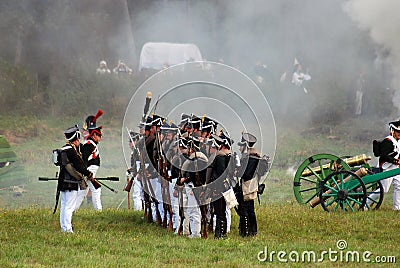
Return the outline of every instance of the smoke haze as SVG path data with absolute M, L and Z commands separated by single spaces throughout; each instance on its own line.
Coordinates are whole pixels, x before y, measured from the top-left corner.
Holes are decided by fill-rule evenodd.
M 379 49 L 376 54 L 375 64 L 377 68 L 382 68 L 382 65 L 388 65 L 391 69 L 391 74 L 394 75 L 390 85 L 397 90 L 400 84 L 400 78 L 398 74 L 400 73 L 400 20 L 397 13 L 400 8 L 400 2 L 395 0 L 385 0 L 381 1 L 365 0 L 354 0 L 346 2 L 342 7 L 357 24 L 361 30 L 366 31 L 375 43 L 379 45 Z M 399 107 L 400 96 L 398 91 L 396 90 L 394 104 Z

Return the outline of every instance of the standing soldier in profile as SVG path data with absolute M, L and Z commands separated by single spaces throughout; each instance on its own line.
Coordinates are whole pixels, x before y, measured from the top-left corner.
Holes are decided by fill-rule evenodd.
M 140 162 L 139 155 L 137 150 L 134 149 L 138 147 L 138 143 L 140 139 L 140 134 L 130 130 L 129 135 L 129 146 L 131 150 L 131 167 L 132 168 L 128 169 L 128 173 L 132 174 L 132 176 L 131 180 L 133 180 L 132 183 L 131 188 L 133 185 L 133 192 L 132 197 L 134 204 L 134 210 L 137 211 L 143 210 L 143 191 L 141 183 L 138 181 L 138 177 L 140 166 Z
M 231 156 L 231 146 L 233 141 L 225 134 L 221 132 L 220 136 L 215 135 L 213 134 L 212 136 L 214 140 L 214 146 L 216 146 L 218 150 L 216 155 L 213 161 L 209 167 L 208 167 L 206 184 L 216 181 L 212 195 L 214 199 L 215 197 L 219 198 L 212 202 L 212 205 L 216 219 L 214 237 L 217 239 L 226 238 L 227 230 L 228 226 L 226 210 L 226 202 L 222 194 L 229 187 L 227 180 L 229 170 L 228 169 Z
M 91 116 L 87 117 L 85 121 L 85 125 L 84 129 L 86 129 L 88 133 L 87 139 L 82 146 L 82 157 L 89 171 L 93 173 L 93 178 L 95 178 L 99 167 L 100 167 L 100 155 L 98 145 L 102 138 L 102 126 L 97 127 L 96 124 L 97 118 L 103 114 L 102 110 L 99 110 L 95 116 Z M 81 204 L 88 193 L 89 188 L 92 195 L 92 201 L 94 209 L 98 211 L 102 211 L 101 196 L 101 188 L 99 184 L 94 181 L 88 181 L 88 189 L 78 192 L 78 198 L 76 206 L 76 211 L 81 205 Z
M 257 141 L 255 136 L 249 133 L 243 133 L 240 141 L 238 144 L 240 148 L 241 158 L 240 160 L 241 168 L 238 173 L 241 178 L 235 189 L 239 205 L 238 206 L 238 213 L 240 217 L 239 226 L 239 233 L 242 237 L 249 236 L 255 236 L 257 233 L 257 222 L 254 207 L 254 201 L 257 197 L 258 185 L 258 179 L 256 172 L 261 156 L 259 152 L 253 147 Z
M 92 174 L 86 167 L 82 158 L 80 150 L 80 133 L 78 127 L 74 126 L 66 130 L 64 133 L 68 143 L 61 148 L 60 163 L 60 174 L 58 180 L 57 190 L 61 192 L 61 200 L 60 219 L 61 231 L 69 233 L 73 233 L 72 220 L 72 216 L 75 209 L 78 195 L 78 190 L 85 190 L 87 186 L 87 178 L 91 179 Z
M 176 202 L 174 206 L 174 210 L 179 212 L 174 214 L 176 215 L 174 225 L 175 233 L 180 235 L 183 231 L 183 235 L 187 236 L 190 235 L 189 226 L 189 218 L 187 214 L 187 198 L 183 183 L 181 183 L 179 179 L 183 177 L 183 173 L 182 169 L 183 163 L 187 160 L 188 156 L 188 148 L 186 139 L 182 138 L 178 138 L 177 145 L 178 149 L 174 155 L 171 162 L 171 175 L 174 186 L 174 195 Z
M 387 171 L 399 168 L 400 166 L 400 120 L 389 123 L 390 130 L 390 134 L 384 138 L 381 142 L 378 143 L 378 148 L 374 148 L 374 155 L 379 157 L 379 166 L 378 166 L 381 171 Z M 400 210 L 400 174 L 392 177 L 387 178 L 380 181 L 381 182 L 384 193 L 388 193 L 388 192 L 392 183 L 394 188 L 393 197 L 393 210 Z M 380 195 L 380 189 L 377 189 L 367 197 L 367 204 L 368 208 L 371 205 L 373 200 L 378 200 Z
M 182 169 L 184 173 L 180 180 L 179 184 L 181 185 L 184 183 L 186 191 L 187 201 L 187 214 L 189 218 L 191 235 L 188 237 L 193 238 L 200 238 L 202 234 L 201 235 L 202 224 L 201 224 L 204 219 L 204 227 L 206 227 L 206 214 L 204 214 L 202 218 L 202 213 L 200 209 L 199 195 L 195 188 L 198 189 L 205 184 L 208 159 L 200 150 L 200 142 L 197 138 L 192 136 L 190 140 L 188 145 L 189 157 L 183 164 Z M 207 229 L 203 228 L 203 237 L 206 238 L 206 230 Z
M 154 191 L 156 201 L 155 203 L 154 216 L 155 221 L 162 227 L 163 226 L 162 221 L 162 217 L 164 214 L 164 208 L 162 192 L 161 178 L 159 177 L 162 171 L 159 166 L 159 162 L 162 152 L 162 137 L 160 131 L 160 129 L 165 119 L 159 115 L 153 114 L 152 118 L 151 127 L 151 132 L 154 133 L 154 139 L 152 151 L 150 157 L 153 166 L 155 170 L 152 177 L 150 181 Z

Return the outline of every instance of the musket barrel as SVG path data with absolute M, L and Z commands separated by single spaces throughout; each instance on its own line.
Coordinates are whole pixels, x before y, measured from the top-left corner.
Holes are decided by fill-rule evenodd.
M 96 178 L 96 180 L 102 180 L 115 181 L 119 181 L 119 177 L 99 177 L 101 178 Z M 43 177 L 39 177 L 38 180 L 41 181 L 47 181 L 58 180 L 58 178 Z
M 351 167 L 357 166 L 359 165 L 368 164 L 368 161 L 372 159 L 371 158 L 370 156 L 366 156 L 366 154 L 360 154 L 362 155 L 357 155 L 353 157 L 345 158 L 343 160 L 345 163 Z M 302 176 L 305 177 L 311 176 L 313 173 L 317 173 L 317 174 L 321 173 L 321 167 L 316 167 L 311 170 L 309 170 L 307 169 L 303 171 Z M 331 168 L 332 170 L 337 168 L 337 166 L 332 166 L 331 163 L 326 164 L 322 165 L 322 169 L 324 169 Z

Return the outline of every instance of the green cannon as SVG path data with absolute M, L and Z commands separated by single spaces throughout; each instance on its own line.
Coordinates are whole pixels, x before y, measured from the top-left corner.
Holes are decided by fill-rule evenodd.
M 296 200 L 301 204 L 307 205 L 313 208 L 320 204 L 327 211 L 349 211 L 378 209 L 382 203 L 384 195 L 383 187 L 380 180 L 400 174 L 400 168 L 388 171 L 378 173 L 374 173 L 372 167 L 367 163 L 371 158 L 364 154 L 351 157 L 341 158 L 331 154 L 317 154 L 306 159 L 299 167 L 295 175 L 293 187 Z

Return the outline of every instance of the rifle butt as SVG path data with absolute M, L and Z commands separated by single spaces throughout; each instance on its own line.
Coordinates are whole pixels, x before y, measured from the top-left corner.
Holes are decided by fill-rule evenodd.
M 90 181 L 95 189 L 97 189 L 101 187 L 101 184 L 97 181 L 94 179 L 92 180 L 90 180 Z
M 160 212 L 157 206 L 159 205 L 156 203 L 156 221 L 158 226 L 162 226 L 162 221 Z
M 130 192 L 133 185 L 133 178 L 131 179 L 127 182 L 126 188 L 125 186 L 124 191 L 128 192 L 129 193 Z

